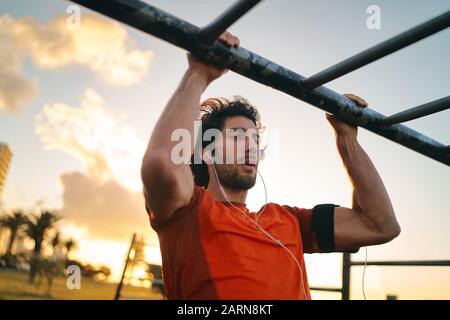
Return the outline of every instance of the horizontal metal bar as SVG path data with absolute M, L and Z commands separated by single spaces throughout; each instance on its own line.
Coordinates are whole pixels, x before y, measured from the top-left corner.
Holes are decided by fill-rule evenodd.
M 418 260 L 416 261 L 369 261 L 368 260 L 367 265 L 386 266 L 450 266 L 450 260 Z M 352 261 L 351 264 L 353 266 L 364 266 L 366 262 L 362 261 Z
M 444 145 L 412 129 L 400 124 L 387 127 L 381 124 L 385 116 L 369 108 L 361 108 L 344 96 L 324 87 L 313 90 L 306 89 L 301 84 L 305 77 L 268 60 L 242 47 L 236 48 L 230 48 L 218 41 L 212 46 L 206 45 L 197 38 L 199 28 L 187 22 L 143 2 L 136 0 L 73 0 L 73 2 L 78 3 L 108 16 L 187 50 L 203 60 L 219 67 L 224 67 L 262 84 L 269 86 L 315 106 L 354 126 L 359 126 L 445 164 L 450 166 L 450 154 L 444 151 Z
M 306 88 L 313 89 L 340 77 L 357 69 L 408 46 L 423 39 L 447 28 L 450 27 L 450 10 L 432 19 L 374 46 L 320 72 L 304 80 L 303 84 Z
M 315 291 L 322 291 L 333 292 L 342 293 L 342 289 L 340 288 L 334 288 L 318 287 L 310 287 L 310 290 Z
M 263 0 L 240 0 L 234 4 L 215 20 L 203 28 L 199 31 L 199 35 L 200 39 L 206 43 L 212 43 L 225 31 L 233 24 L 259 3 Z
M 418 106 L 395 114 L 390 116 L 386 117 L 383 122 L 386 125 L 391 125 L 408 121 L 416 119 L 421 117 L 439 112 L 450 108 L 450 96 L 448 96 L 443 98 Z

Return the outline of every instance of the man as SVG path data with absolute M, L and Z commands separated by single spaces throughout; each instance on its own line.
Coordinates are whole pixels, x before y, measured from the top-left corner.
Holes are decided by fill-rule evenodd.
M 154 130 L 142 163 L 142 175 L 146 205 L 152 226 L 158 234 L 162 256 L 164 280 L 168 299 L 311 299 L 303 254 L 321 252 L 356 252 L 360 247 L 386 243 L 398 236 L 401 231 L 382 181 L 371 161 L 357 141 L 357 129 L 327 114 L 327 118 L 334 129 L 338 149 L 354 189 L 352 209 L 328 204 L 318 205 L 311 209 L 306 209 L 269 203 L 256 213 L 249 212 L 245 204 L 248 190 L 255 184 L 259 154 L 258 134 L 250 136 L 254 143 L 239 138 L 230 142 L 225 132 L 240 130 L 247 132 L 257 132 L 260 127 L 259 115 L 255 108 L 242 98 L 232 100 L 210 99 L 203 104 L 205 113 L 202 117 L 203 129 L 216 129 L 225 134 L 214 143 L 217 151 L 206 156 L 206 142 L 202 142 L 202 162 L 190 164 L 173 161 L 173 150 L 177 142 L 170 139 L 175 129 L 186 129 L 194 137 L 194 121 L 198 119 L 201 94 L 211 82 L 223 75 L 226 71 L 204 63 L 188 54 L 189 67 L 176 91 L 169 101 Z M 229 145 L 235 151 L 243 142 L 245 147 L 245 158 L 243 162 L 233 153 L 233 164 L 222 160 L 220 151 Z M 239 39 L 226 32 L 218 39 L 231 47 L 239 46 Z M 368 106 L 364 100 L 353 95 L 346 96 L 362 107 Z

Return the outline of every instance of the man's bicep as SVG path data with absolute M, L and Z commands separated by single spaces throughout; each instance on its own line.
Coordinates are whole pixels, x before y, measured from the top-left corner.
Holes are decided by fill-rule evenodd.
M 350 231 L 353 217 L 349 215 L 347 208 L 342 208 L 334 204 L 319 204 L 310 209 L 290 208 L 298 218 L 300 223 L 300 230 L 302 235 L 303 249 L 304 253 L 320 253 L 343 252 L 357 252 L 360 247 L 354 245 L 355 242 L 349 241 L 348 232 L 343 231 L 347 227 Z M 348 221 L 349 225 L 345 227 L 344 226 Z
M 336 208 L 335 217 L 335 238 L 337 251 L 351 251 L 356 252 L 360 247 L 379 244 L 383 243 L 383 239 L 381 239 L 379 234 L 370 226 L 370 222 L 365 218 L 363 212 L 348 208 Z

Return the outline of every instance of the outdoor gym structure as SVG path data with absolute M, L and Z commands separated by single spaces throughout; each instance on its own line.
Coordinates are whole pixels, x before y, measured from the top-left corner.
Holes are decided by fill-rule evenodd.
M 72 0 L 72 1 L 173 44 L 192 53 L 197 57 L 216 66 L 226 68 L 260 83 L 274 88 L 332 114 L 341 120 L 355 126 L 359 126 L 446 165 L 450 166 L 450 147 L 400 123 L 429 115 L 450 108 L 450 96 L 445 97 L 401 112 L 387 117 L 369 108 L 361 108 L 344 96 L 323 86 L 325 84 L 397 51 L 450 27 L 450 10 L 402 33 L 363 51 L 307 78 L 258 55 L 242 47 L 230 48 L 215 39 L 240 18 L 258 4 L 262 0 L 242 0 L 237 2 L 207 26 L 200 28 L 146 3 L 136 0 Z M 365 262 L 356 262 L 351 260 L 350 254 L 346 253 L 343 255 L 342 288 L 310 288 L 316 290 L 338 292 L 342 294 L 342 299 L 350 299 L 350 267 L 361 266 Z M 377 261 L 367 262 L 367 265 L 389 266 L 450 266 L 450 260 L 439 260 L 437 261 Z M 120 295 L 120 285 L 116 299 Z
M 450 108 L 450 96 L 416 107 L 388 117 L 368 108 L 362 109 L 346 97 L 323 86 L 330 81 L 342 76 L 425 38 L 450 27 L 450 10 L 434 18 L 370 48 L 316 74 L 307 78 L 262 57 L 242 47 L 230 48 L 215 39 L 252 8 L 262 0 L 240 0 L 215 20 L 203 28 L 198 27 L 148 4 L 137 0 L 72 0 L 72 1 L 187 50 L 203 60 L 220 67 L 224 67 L 260 83 L 267 85 L 319 108 L 354 126 L 359 126 L 449 166 L 450 162 L 450 147 L 399 123 L 422 117 Z

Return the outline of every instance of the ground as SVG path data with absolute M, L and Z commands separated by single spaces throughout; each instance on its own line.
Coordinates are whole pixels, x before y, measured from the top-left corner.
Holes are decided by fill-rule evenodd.
M 81 289 L 73 289 L 71 290 L 66 287 L 66 277 L 60 276 L 54 279 L 53 287 L 50 296 L 46 292 L 46 283 L 43 282 L 39 289 L 28 283 L 28 274 L 14 271 L 0 271 L 0 300 L 5 299 L 47 299 L 70 300 L 113 300 L 115 293 L 117 284 L 97 281 L 86 278 L 81 278 Z M 124 286 L 122 292 L 123 295 L 133 299 L 160 299 L 163 297 L 160 294 L 154 293 L 149 289 L 145 288 L 129 286 Z

